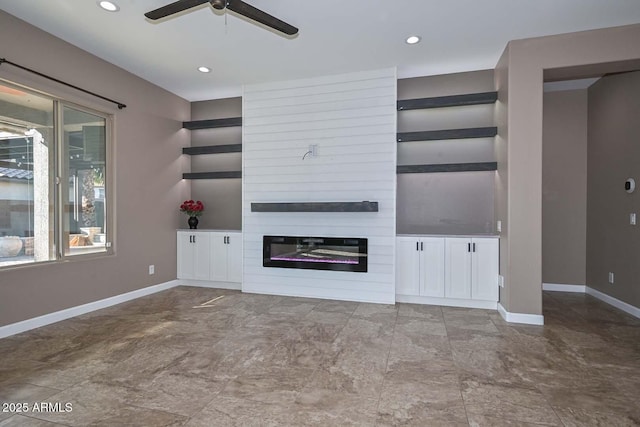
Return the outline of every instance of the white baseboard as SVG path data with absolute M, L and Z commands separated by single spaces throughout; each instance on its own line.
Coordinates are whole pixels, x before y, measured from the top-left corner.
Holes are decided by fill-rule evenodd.
M 213 281 L 191 280 L 179 279 L 178 281 L 180 286 L 189 286 L 220 289 L 237 290 L 242 290 L 242 284 L 235 282 L 223 282 Z
M 544 283 L 542 285 L 543 291 L 571 292 L 578 293 L 586 293 L 586 285 L 566 284 Z
M 590 287 L 586 287 L 586 293 L 600 300 L 621 310 L 635 317 L 640 318 L 640 308 L 634 306 L 630 304 L 624 302 Z
M 162 283 L 104 299 L 81 305 L 18 322 L 0 327 L 0 338 L 6 337 L 64 320 L 97 310 L 105 308 L 148 295 L 163 291 L 180 285 L 180 281 L 174 280 L 168 282 Z
M 322 292 L 327 290 L 320 289 L 321 292 L 299 292 L 301 293 L 292 292 L 290 287 L 277 288 L 273 287 L 266 291 L 255 287 L 243 286 L 242 291 L 244 293 L 249 293 L 265 295 L 273 295 L 290 297 L 309 298 L 322 299 L 340 301 L 346 301 L 377 304 L 388 304 L 392 305 L 396 303 L 395 295 L 391 298 L 386 298 L 386 297 L 378 299 L 366 298 L 360 298 L 359 294 L 355 293 L 345 293 L 337 297 L 328 292 Z
M 518 323 L 534 325 L 544 325 L 544 315 L 539 315 L 520 313 L 513 313 L 509 312 L 498 302 L 498 311 L 505 321 L 512 323 Z
M 396 302 L 404 303 L 421 304 L 435 305 L 455 307 L 486 309 L 497 310 L 497 303 L 494 301 L 486 301 L 466 299 L 458 299 L 420 296 L 396 294 Z
M 606 303 L 638 318 L 640 318 L 640 308 L 639 308 L 608 295 L 597 290 L 584 285 L 560 284 L 543 283 L 543 290 L 546 291 L 572 292 L 579 293 L 586 293 Z

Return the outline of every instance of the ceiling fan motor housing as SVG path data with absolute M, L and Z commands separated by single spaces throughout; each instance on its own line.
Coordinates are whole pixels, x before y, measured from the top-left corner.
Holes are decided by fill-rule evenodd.
M 211 0 L 210 3 L 214 9 L 221 10 L 225 9 L 225 8 L 227 5 L 228 1 L 226 0 Z

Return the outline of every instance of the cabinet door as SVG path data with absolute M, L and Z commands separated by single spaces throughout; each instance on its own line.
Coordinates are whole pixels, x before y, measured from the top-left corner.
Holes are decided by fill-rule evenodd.
M 445 238 L 432 237 L 434 238 L 421 238 L 420 243 L 421 254 L 420 257 L 420 273 L 421 277 L 420 286 L 420 295 L 432 297 L 445 297 L 444 277 L 445 265 Z
M 195 264 L 194 260 L 195 250 L 195 245 L 192 241 L 192 234 L 185 232 L 177 232 L 177 279 L 193 279 L 195 272 Z
M 208 233 L 198 232 L 178 232 L 177 243 L 177 277 L 181 279 L 209 280 L 209 253 L 210 249 L 209 242 Z
M 209 276 L 210 268 L 209 264 L 210 252 L 210 244 L 209 237 L 207 232 L 196 232 L 192 233 L 195 248 L 194 259 L 194 275 L 193 279 L 198 280 L 209 280 Z
M 210 280 L 217 281 L 227 281 L 227 247 L 226 240 L 227 234 L 223 233 L 211 233 L 211 253 L 210 264 L 211 262 Z
M 475 250 L 472 254 L 472 298 L 481 300 L 498 301 L 499 248 L 499 241 L 495 238 L 473 238 L 472 243 Z
M 449 298 L 458 298 L 471 299 L 471 253 L 470 251 L 471 239 L 465 238 L 445 238 L 445 296 Z
M 240 283 L 242 282 L 242 260 L 243 256 L 242 245 L 242 233 L 228 233 L 227 245 L 227 281 L 231 282 Z
M 401 295 L 412 295 L 417 296 L 420 292 L 419 274 L 420 262 L 419 239 L 410 237 L 396 237 L 396 289 L 395 293 Z

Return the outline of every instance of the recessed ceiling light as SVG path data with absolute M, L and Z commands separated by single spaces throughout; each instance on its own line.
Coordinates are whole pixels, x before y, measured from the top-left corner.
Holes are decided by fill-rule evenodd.
M 421 41 L 421 37 L 419 36 L 414 35 L 412 36 L 411 36 L 406 39 L 406 43 L 411 45 L 419 43 Z
M 200 66 L 202 67 L 198 67 L 198 71 L 202 72 L 203 73 L 207 73 L 211 72 L 211 70 L 210 68 L 205 66 Z
M 97 2 L 99 3 L 97 4 L 103 9 L 110 12 L 115 12 L 119 10 L 119 7 L 114 3 L 110 1 L 103 1 L 105 0 Z

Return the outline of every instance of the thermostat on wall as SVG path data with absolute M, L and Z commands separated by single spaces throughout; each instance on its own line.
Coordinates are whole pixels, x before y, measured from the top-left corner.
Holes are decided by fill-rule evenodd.
M 630 178 L 626 180 L 625 185 L 625 191 L 628 193 L 633 193 L 635 189 L 635 180 L 632 178 Z

